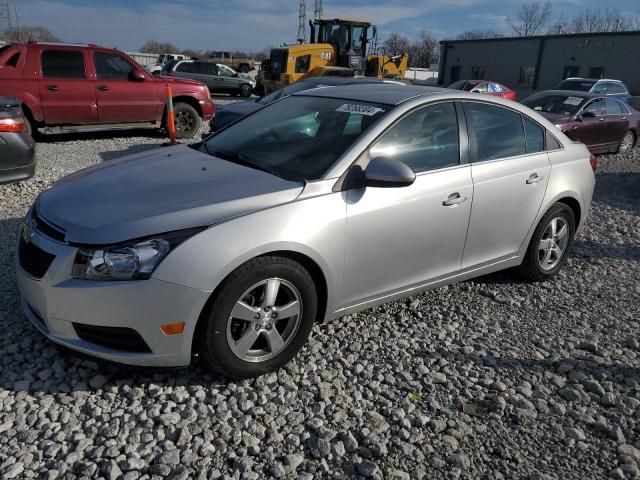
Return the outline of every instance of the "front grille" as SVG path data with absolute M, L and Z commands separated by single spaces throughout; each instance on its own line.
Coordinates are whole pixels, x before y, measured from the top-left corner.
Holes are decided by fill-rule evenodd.
M 151 350 L 139 333 L 133 329 L 122 327 L 111 327 L 90 325 L 78 323 L 73 323 L 74 329 L 79 338 L 87 342 L 110 349 L 138 353 L 151 353 Z
M 37 279 L 41 279 L 47 271 L 56 256 L 44 251 L 32 243 L 26 243 L 21 235 L 20 239 L 18 251 L 18 259 L 20 267 L 31 276 Z
M 65 232 L 62 228 L 54 226 L 50 223 L 43 219 L 37 212 L 36 208 L 33 208 L 31 214 L 31 224 L 32 228 L 38 231 L 44 235 L 52 239 L 57 241 L 64 242 L 65 238 Z

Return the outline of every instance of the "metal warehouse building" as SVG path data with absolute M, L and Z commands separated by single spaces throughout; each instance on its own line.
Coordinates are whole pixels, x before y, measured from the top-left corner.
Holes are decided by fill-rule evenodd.
M 445 86 L 462 79 L 486 79 L 502 83 L 516 90 L 520 99 L 535 91 L 549 89 L 561 80 L 568 77 L 609 78 L 623 80 L 633 95 L 640 96 L 640 31 L 627 32 L 557 35 L 530 37 L 440 41 L 441 53 L 439 71 L 439 84 Z

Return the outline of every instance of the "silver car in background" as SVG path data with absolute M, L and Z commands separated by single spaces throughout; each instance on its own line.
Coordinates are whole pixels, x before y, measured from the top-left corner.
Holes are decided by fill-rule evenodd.
M 328 320 L 432 288 L 515 266 L 531 281 L 547 280 L 560 270 L 576 233 L 585 222 L 594 189 L 593 159 L 584 145 L 573 143 L 543 117 L 517 103 L 452 90 L 386 85 L 356 85 L 310 90 L 275 102 L 200 143 L 140 153 L 71 174 L 40 195 L 28 213 L 19 241 L 17 273 L 24 311 L 36 328 L 54 342 L 97 357 L 129 364 L 163 366 L 187 365 L 196 353 L 206 365 L 232 377 L 251 377 L 277 368 L 289 361 L 305 343 L 315 321 Z

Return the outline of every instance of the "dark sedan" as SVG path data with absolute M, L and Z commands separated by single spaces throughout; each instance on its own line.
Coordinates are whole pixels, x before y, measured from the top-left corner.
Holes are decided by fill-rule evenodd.
M 313 77 L 298 81 L 286 87 L 276 91 L 262 98 L 255 101 L 250 101 L 238 102 L 218 107 L 215 116 L 210 123 L 212 133 L 243 117 L 260 109 L 278 99 L 283 98 L 298 92 L 315 88 L 333 86 L 356 84 L 384 83 L 395 84 L 404 84 L 404 83 L 392 80 L 372 78 L 358 78 L 332 77 Z
M 540 113 L 552 122 L 571 139 L 586 144 L 592 153 L 626 152 L 633 148 L 640 133 L 640 113 L 622 101 L 607 96 L 577 91 L 551 90 L 538 93 L 527 98 L 522 103 Z
M 0 97 L 0 184 L 9 183 L 25 180 L 33 176 L 35 172 L 35 144 L 30 134 L 29 124 L 24 117 L 20 104 L 17 99 L 9 97 Z

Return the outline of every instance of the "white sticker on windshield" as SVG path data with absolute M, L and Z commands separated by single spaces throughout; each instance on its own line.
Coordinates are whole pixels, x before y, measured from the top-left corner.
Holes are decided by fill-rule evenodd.
M 573 105 L 574 106 L 578 106 L 583 100 L 583 98 L 581 97 L 577 97 L 571 96 L 566 98 L 563 104 Z
M 341 112 L 352 113 L 361 115 L 372 116 L 385 111 L 380 108 L 363 105 L 351 104 L 344 104 L 335 110 Z

